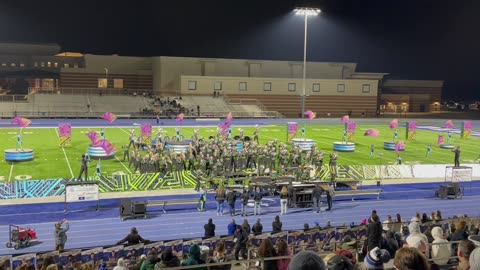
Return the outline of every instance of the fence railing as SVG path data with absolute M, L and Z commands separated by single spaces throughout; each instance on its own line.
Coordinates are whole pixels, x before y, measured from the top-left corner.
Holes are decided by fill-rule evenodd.
M 0 102 L 11 102 L 20 103 L 24 103 L 28 102 L 28 95 L 0 95 Z
M 154 94 L 154 90 L 150 89 L 139 89 L 117 88 L 70 88 L 66 87 L 56 88 L 37 88 L 33 87 L 29 89 L 29 94 L 51 94 L 60 95 L 58 94 L 67 95 L 127 95 L 131 95 L 135 96 L 139 95 L 146 96 L 151 96 Z

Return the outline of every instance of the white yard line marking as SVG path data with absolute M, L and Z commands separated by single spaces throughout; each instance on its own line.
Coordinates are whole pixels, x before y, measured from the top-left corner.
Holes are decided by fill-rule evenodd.
M 13 170 L 14 162 L 11 162 L 11 164 L 8 180 L 10 183 L 12 175 Z
M 119 161 L 124 168 L 131 174 L 133 173 L 127 168 L 129 167 L 126 167 L 122 161 L 116 156 L 115 155 L 115 159 Z
M 64 147 L 61 147 L 66 161 L 72 178 L 74 178 L 74 175 L 69 161 L 65 150 Z M 58 128 L 54 128 L 54 129 L 56 133 L 58 138 L 60 137 L 57 129 Z

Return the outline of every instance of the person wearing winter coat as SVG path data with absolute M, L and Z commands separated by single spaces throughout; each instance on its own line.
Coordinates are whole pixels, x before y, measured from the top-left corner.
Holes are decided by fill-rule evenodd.
M 235 259 L 239 261 L 239 256 L 240 254 L 242 258 L 247 258 L 246 256 L 247 250 L 248 234 L 244 231 L 240 225 L 237 225 L 236 230 L 234 236 L 235 249 L 234 251 Z
M 367 227 L 367 245 L 368 251 L 381 246 L 382 238 L 382 225 L 379 218 L 377 214 L 372 214 L 370 218 L 370 222 Z
M 234 215 L 235 217 L 235 210 L 236 194 L 234 190 L 232 189 L 230 189 L 226 196 L 226 200 L 229 206 L 230 215 L 233 217 Z
M 254 235 L 261 235 L 263 231 L 263 226 L 260 221 L 262 220 L 258 219 L 257 219 L 255 224 L 254 224 L 252 228 L 252 233 L 253 231 Z
M 117 265 L 112 269 L 115 270 L 128 270 L 128 266 L 126 261 L 122 258 L 119 258 L 117 262 Z
M 241 201 L 241 216 L 247 216 L 248 214 L 246 209 L 248 202 L 250 198 L 250 191 L 249 193 L 247 189 L 244 189 L 242 194 L 241 195 L 240 199 Z
M 272 223 L 272 234 L 280 233 L 282 230 L 282 225 L 283 225 L 279 218 L 279 216 L 276 216 L 274 221 Z
M 180 266 L 180 262 L 177 256 L 175 255 L 170 247 L 168 247 L 161 253 L 160 258 L 160 262 L 155 263 L 155 266 L 154 270 L 164 269 L 167 268 L 178 267 Z
M 452 249 L 450 243 L 449 245 L 449 241 L 445 239 L 443 229 L 440 227 L 434 227 L 431 232 L 434 239 L 432 243 L 432 253 L 431 255 L 433 260 L 436 264 L 441 265 L 447 264 L 452 253 Z
M 210 238 L 215 236 L 215 224 L 213 224 L 213 222 L 212 218 L 209 218 L 208 223 L 204 225 L 205 234 L 204 232 L 205 239 L 206 238 Z
M 204 262 L 201 258 L 201 250 L 199 246 L 197 244 L 193 244 L 189 249 L 188 258 L 182 261 L 181 266 L 189 266 L 196 265 L 205 264 L 205 260 Z M 197 268 L 194 269 L 201 270 L 207 270 L 207 267 L 199 267 Z

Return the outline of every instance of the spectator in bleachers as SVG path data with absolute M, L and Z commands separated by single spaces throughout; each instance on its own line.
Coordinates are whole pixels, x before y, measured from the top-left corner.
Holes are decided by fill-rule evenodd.
M 462 220 L 456 225 L 455 230 L 450 237 L 449 241 L 457 241 L 464 240 L 468 239 L 467 228 L 466 228 L 467 226 L 466 222 Z
M 153 270 L 157 262 L 158 258 L 158 254 L 154 250 L 150 250 L 148 253 L 146 258 L 141 265 L 140 270 Z
M 451 246 L 445 238 L 443 229 L 439 227 L 434 227 L 431 231 L 432 236 L 434 239 L 432 247 L 432 252 L 431 256 L 433 260 L 435 263 L 440 265 L 447 264 L 452 253 Z
M 205 238 L 215 237 L 215 224 L 213 224 L 213 222 L 212 218 L 209 218 L 208 221 L 208 223 L 204 225 L 204 234 Z
M 277 255 L 274 247 L 270 239 L 268 238 L 264 238 L 266 239 L 263 239 L 258 249 L 258 253 L 259 257 L 264 258 L 269 258 L 276 257 Z M 278 270 L 277 260 L 265 260 L 263 264 L 263 269 L 266 270 Z
M 227 234 L 230 235 L 234 235 L 237 225 L 234 218 L 233 217 L 231 221 L 227 226 Z
M 216 244 L 213 256 L 210 261 L 210 263 L 224 263 L 229 261 L 228 257 L 227 257 L 225 249 L 224 242 L 220 242 Z M 211 266 L 210 265 L 209 270 L 230 270 L 231 268 L 231 264 L 224 264 L 226 265 L 216 266 Z
M 279 239 L 277 242 L 277 256 L 291 256 L 288 245 L 286 241 L 282 239 Z M 277 264 L 278 270 L 287 270 L 288 268 L 288 266 L 291 260 L 290 258 L 287 258 L 283 259 L 279 259 L 277 260 Z
M 436 221 L 441 221 L 442 219 L 442 215 L 440 210 L 437 210 L 436 215 Z
M 173 252 L 171 247 L 166 247 L 164 251 L 161 253 L 160 257 L 160 261 L 155 264 L 155 270 L 167 268 L 176 267 L 180 266 L 180 262 L 178 258 Z
M 391 231 L 393 228 L 393 223 L 394 223 L 391 215 L 388 215 L 386 220 L 384 221 L 383 222 L 382 229 L 385 231 Z
M 385 236 L 385 244 L 384 246 L 387 251 L 389 251 L 389 252 L 392 257 L 394 257 L 396 252 L 399 248 L 400 246 L 398 241 L 395 236 L 395 233 L 392 231 L 388 231 Z
M 263 225 L 261 224 L 261 220 L 258 218 L 252 228 L 252 233 L 253 231 L 254 235 L 261 235 L 263 231 Z
M 430 215 L 430 220 L 434 222 L 436 222 L 437 221 L 436 212 L 432 211 Z
M 280 233 L 282 230 L 282 225 L 283 225 L 281 221 L 280 220 L 279 216 L 276 216 L 273 222 L 272 223 L 272 234 Z
M 205 260 L 204 262 L 201 258 L 201 251 L 200 247 L 196 244 L 194 244 L 189 248 L 188 258 L 182 261 L 181 266 L 188 266 L 205 264 Z M 199 267 L 194 269 L 203 270 L 207 270 L 207 267 Z
M 386 263 L 391 259 L 391 255 L 388 251 L 384 249 L 380 249 L 379 247 L 375 247 L 374 249 L 370 250 L 365 258 L 364 263 L 364 269 L 384 269 L 384 263 Z
M 125 244 L 123 243 L 127 242 L 127 245 L 133 245 L 141 243 L 148 243 L 149 241 L 142 238 L 135 227 L 132 227 L 131 230 L 130 234 L 129 234 L 124 238 L 116 243 L 118 245 Z
M 251 228 L 250 224 L 249 224 L 247 219 L 244 219 L 242 226 L 243 230 L 248 234 L 252 233 L 251 232 Z
M 320 256 L 315 252 L 311 251 L 301 251 L 295 255 L 292 259 L 288 267 L 288 270 L 313 270 L 311 269 L 320 270 L 327 270 L 327 269 L 324 262 Z
M 354 267 L 351 261 L 346 256 L 338 255 L 333 255 L 327 262 L 327 269 L 330 270 L 352 270 L 355 268 Z
M 426 254 L 427 258 L 429 257 L 428 240 L 427 236 L 420 231 L 420 226 L 418 222 L 411 222 L 408 227 L 410 235 L 406 238 L 406 240 L 408 247 L 415 247 L 419 249 L 424 253 Z
M 398 250 L 394 259 L 394 268 L 398 270 L 430 270 L 430 266 L 427 259 L 424 254 L 415 248 L 405 247 Z
M 44 259 L 41 267 L 40 270 L 56 270 L 58 269 L 53 257 L 51 256 L 46 256 Z
M 458 245 L 458 249 L 457 254 L 459 262 L 458 264 L 459 265 L 452 269 L 453 270 L 466 270 L 470 269 L 469 259 L 471 254 L 476 247 L 472 241 L 468 240 L 461 240 Z
M 98 270 L 108 270 L 107 263 L 108 262 L 102 262 Z
M 340 247 L 341 250 L 347 250 L 353 253 L 356 253 L 357 251 L 357 240 L 352 238 L 350 235 L 346 235 L 344 238 Z
M 117 265 L 112 269 L 115 270 L 128 270 L 127 264 L 125 260 L 123 258 L 119 258 L 117 262 Z
M 427 214 L 425 213 L 422 214 L 421 223 L 426 223 L 430 221 L 430 219 L 429 219 Z
M 377 214 L 373 213 L 370 218 L 369 223 L 367 229 L 367 251 L 369 251 L 375 248 L 375 247 L 379 247 L 381 246 L 382 236 L 382 226 L 380 222 L 380 220 Z
M 302 230 L 306 231 L 310 230 L 309 225 L 308 223 L 304 223 L 304 229 Z
M 236 261 L 237 259 L 238 261 L 240 257 L 242 258 L 246 258 L 247 249 L 248 235 L 243 230 L 241 226 L 237 224 L 236 230 L 234 236 L 235 249 L 234 253 Z
M 396 215 L 396 221 L 397 223 L 401 223 L 402 221 L 401 215 L 398 213 Z
M 480 270 L 480 247 L 478 247 L 472 251 L 469 258 L 470 270 Z
M 355 266 L 357 262 L 356 255 L 357 251 L 356 250 L 353 254 L 351 251 L 347 250 L 346 250 L 340 249 L 342 250 L 338 250 L 334 253 L 337 255 L 340 255 L 345 257 L 349 259 L 352 264 L 353 265 Z

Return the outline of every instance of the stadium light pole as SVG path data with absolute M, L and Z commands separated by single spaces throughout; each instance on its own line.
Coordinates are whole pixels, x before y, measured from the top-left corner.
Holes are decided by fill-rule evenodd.
M 304 48 L 303 71 L 302 85 L 301 104 L 301 113 L 302 117 L 300 118 L 304 118 L 306 95 L 306 68 L 307 46 L 307 37 L 308 33 L 307 30 L 308 20 L 308 16 L 316 16 L 320 14 L 321 10 L 317 8 L 300 7 L 294 9 L 295 14 L 298 15 L 304 16 Z

